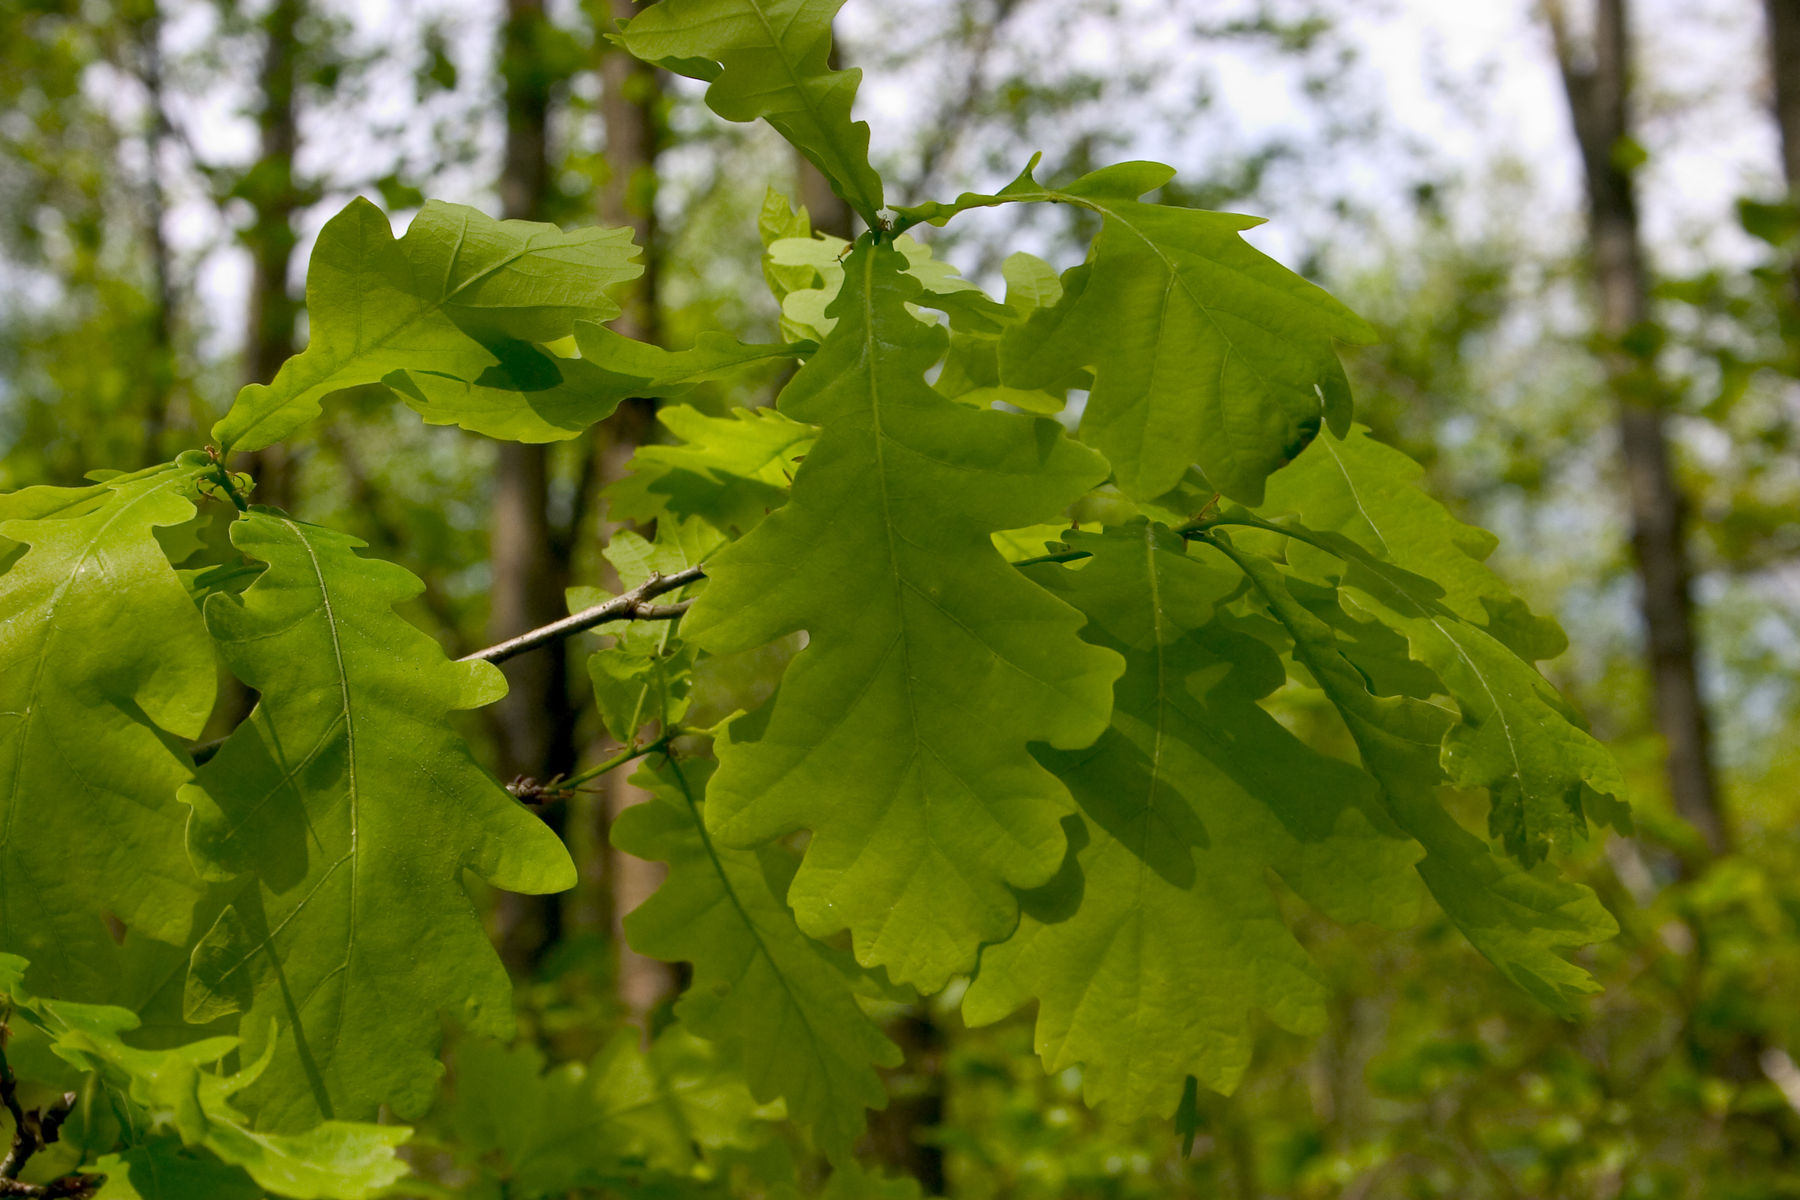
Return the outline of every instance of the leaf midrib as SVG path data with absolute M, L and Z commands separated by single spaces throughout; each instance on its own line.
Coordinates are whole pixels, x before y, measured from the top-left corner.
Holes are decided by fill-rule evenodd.
M 909 582 L 901 576 L 893 510 L 889 488 L 885 451 L 886 435 L 882 424 L 881 391 L 878 380 L 875 329 L 874 283 L 876 254 L 866 250 L 861 257 L 863 280 L 860 296 L 863 312 L 863 354 L 882 521 L 887 548 L 897 629 L 897 641 L 901 649 L 911 744 L 906 769 L 910 771 L 916 763 L 922 746 L 907 625 L 905 590 Z M 927 829 L 930 825 L 931 789 L 920 787 L 921 797 L 926 807 Z
M 1457 656 L 1480 685 L 1500 723 L 1509 756 L 1513 765 L 1513 778 L 1518 782 L 1522 793 L 1526 793 L 1526 782 L 1515 735 L 1505 709 L 1495 694 L 1484 673 L 1461 644 L 1432 612 L 1397 584 L 1384 580 L 1393 592 L 1405 597 L 1422 617 L 1453 647 Z M 1398 560 L 1364 503 L 1356 481 L 1329 439 L 1321 439 L 1339 472 L 1359 512 L 1380 544 L 1384 554 L 1398 566 Z M 1463 725 L 1468 723 L 1465 715 Z
M 360 796 L 356 740 L 356 725 L 343 649 L 331 597 L 319 559 L 311 543 L 293 520 L 284 516 L 280 519 L 306 551 L 318 588 L 327 630 L 330 636 L 339 686 L 340 704 L 344 716 L 346 755 L 346 778 L 349 794 L 350 845 L 344 857 L 350 861 L 349 912 L 343 961 L 320 981 L 347 971 L 354 952 L 358 916 L 357 895 L 359 878 Z M 346 1005 L 339 1003 L 331 1043 L 335 1045 L 341 1028 Z
M 816 129 L 823 134 L 834 156 L 854 174 L 855 160 L 840 143 L 836 131 L 816 106 L 768 17 L 762 0 L 746 0 L 768 37 L 794 92 L 800 97 L 803 107 Z M 874 207 L 860 185 L 852 180 L 844 180 L 847 189 L 855 191 L 862 202 L 861 214 L 873 224 Z M 829 78 L 832 72 L 828 64 L 826 75 L 820 78 Z
M 757 953 L 764 959 L 808 1033 L 809 1039 L 818 1050 L 818 1057 L 830 1091 L 835 1091 L 834 1076 L 828 1065 L 831 1056 L 826 1049 L 829 1044 L 815 1025 L 809 1011 L 796 994 L 780 964 L 770 949 L 757 922 L 753 919 L 737 892 L 707 828 L 691 790 L 677 763 L 670 756 L 667 761 L 688 807 L 688 813 L 720 885 L 753 941 Z M 821 1120 L 832 1120 L 829 1113 Z

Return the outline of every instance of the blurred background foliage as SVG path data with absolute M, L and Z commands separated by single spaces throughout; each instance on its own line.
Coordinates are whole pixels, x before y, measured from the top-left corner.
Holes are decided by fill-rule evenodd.
M 909 1054 L 866 1146 L 897 1179 L 838 1178 L 832 1194 L 986 1197 L 1800 1197 L 1800 655 L 1800 3 L 1787 0 L 1657 0 L 1449 5 L 1416 0 L 889 0 L 840 15 L 840 58 L 867 71 L 862 104 L 891 193 L 909 203 L 1003 183 L 1039 148 L 1054 179 L 1124 156 L 1158 157 L 1181 170 L 1163 199 L 1270 216 L 1257 241 L 1347 299 L 1385 335 L 1348 356 L 1364 421 L 1425 464 L 1434 493 L 1503 537 L 1496 563 L 1537 608 L 1560 615 L 1573 648 L 1547 668 L 1619 754 L 1634 784 L 1638 834 L 1597 845 L 1571 865 L 1620 916 L 1621 936 L 1583 957 L 1606 989 L 1567 1024 L 1512 989 L 1439 918 L 1398 940 L 1297 915 L 1338 997 L 1330 1029 L 1315 1043 L 1270 1031 L 1238 1095 L 1194 1098 L 1191 1155 L 1168 1125 L 1120 1125 L 1081 1106 L 1079 1073 L 1042 1074 L 1026 1018 L 966 1030 L 950 992 L 925 1008 L 890 1007 L 890 1028 Z M 304 344 L 304 255 L 320 223 L 355 193 L 378 199 L 401 224 L 427 195 L 562 224 L 634 223 L 651 268 L 621 327 L 677 348 L 706 328 L 767 341 L 778 322 L 759 267 L 767 188 L 807 203 L 815 228 L 847 235 L 850 218 L 768 131 L 714 121 L 691 86 L 624 61 L 603 37 L 630 1 L 11 0 L 0 17 L 0 488 L 72 482 L 93 465 L 132 468 L 198 444 L 234 391 Z M 523 453 L 418 422 L 374 391 L 337 403 L 294 450 L 256 463 L 263 497 L 357 534 L 430 582 L 408 614 L 459 654 L 559 603 L 564 586 L 607 583 L 605 490 L 634 446 L 659 437 L 647 404 L 625 410 L 593 438 Z M 536 1177 L 476 1109 L 540 1106 L 595 1136 L 630 1137 L 634 1027 L 656 1030 L 681 977 L 620 948 L 616 921 L 656 880 L 605 848 L 605 826 L 634 791 L 614 779 L 548 812 L 585 867 L 583 888 L 562 900 L 487 899 L 528 1030 L 520 1047 L 454 1050 L 451 1091 L 413 1153 L 441 1194 L 533 1196 Z M 606 756 L 607 739 L 581 711 L 579 658 L 512 675 L 516 706 L 469 727 L 498 773 L 546 776 Z M 1698 744 L 1660 718 L 1668 646 L 1645 634 L 1643 504 L 1678 518 L 1671 536 L 1693 605 L 1687 657 L 1705 704 Z M 742 1095 L 692 1103 L 719 1193 L 749 1195 L 747 1178 L 817 1181 L 822 1169 Z M 1091 231 L 1048 205 L 1019 233 L 977 213 L 934 248 L 984 283 L 1018 247 L 1071 265 Z M 1621 278 L 1601 247 L 1606 179 L 1625 180 L 1640 302 L 1622 321 L 1607 299 Z M 1646 501 L 1618 432 L 1634 411 L 1662 438 L 1670 469 Z M 766 373 L 696 395 L 705 410 L 769 403 L 781 380 Z M 781 654 L 733 663 L 735 695 L 766 693 Z M 1329 740 L 1322 716 L 1298 689 L 1273 701 L 1293 726 Z M 705 1047 L 658 1042 L 661 1080 L 675 1089 Z M 1621 99 L 1614 128 L 1572 119 L 1610 80 Z M 1712 792 L 1696 799 L 1668 769 L 1671 754 L 1698 754 Z M 1627 17 L 1626 60 L 1608 62 L 1608 21 Z

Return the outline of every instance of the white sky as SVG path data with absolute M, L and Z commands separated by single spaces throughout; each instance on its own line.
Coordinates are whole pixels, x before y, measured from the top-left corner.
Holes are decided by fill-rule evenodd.
M 1342 25 L 1366 66 L 1356 77 L 1384 94 L 1354 98 L 1384 111 L 1394 132 L 1427 148 L 1434 159 L 1476 176 L 1503 151 L 1533 166 L 1545 236 L 1565 240 L 1578 230 L 1579 179 L 1559 80 L 1531 0 L 1344 0 Z M 1689 267 L 1700 257 L 1736 257 L 1744 245 L 1731 228 L 1731 200 L 1747 191 L 1772 191 L 1776 180 L 1776 138 L 1764 104 L 1762 29 L 1758 0 L 1637 0 L 1642 134 L 1652 153 L 1643 188 L 1647 235 L 1667 267 Z M 1217 109 L 1195 125 L 1225 119 L 1240 144 L 1276 133 L 1316 140 L 1320 113 L 1299 91 L 1300 63 L 1278 55 L 1198 45 L 1181 31 L 1194 18 L 1220 19 L 1250 10 L 1250 0 L 1120 0 L 1123 22 L 1085 18 L 1073 43 L 1039 48 L 1047 66 L 1079 63 L 1104 76 L 1148 55 L 1171 66 L 1156 83 L 1164 111 L 1179 110 L 1183 93 L 1204 70 L 1216 83 Z M 1310 202 L 1345 192 L 1378 211 L 1404 212 L 1409 165 L 1378 153 L 1332 158 L 1329 178 L 1296 180 L 1292 196 L 1271 196 L 1272 222 L 1252 235 L 1268 251 L 1291 260 Z M 456 27 L 453 43 L 466 80 L 482 79 L 492 48 L 494 4 L 452 0 L 361 0 L 344 8 L 364 45 L 392 44 L 422 16 L 448 17 Z M 402 69 L 372 92 L 363 122 L 313 139 L 302 151 L 302 166 L 333 176 L 379 153 L 378 125 L 405 121 L 411 103 Z M 866 76 L 857 112 L 873 126 L 876 149 L 903 146 L 925 110 L 918 79 Z M 244 161 L 254 153 L 254 133 L 239 95 L 219 92 L 178 115 L 214 161 Z M 198 277 L 221 352 L 240 338 L 247 267 L 241 252 L 229 248 L 208 254 Z M 952 0 L 849 0 L 840 21 L 852 53 L 876 20 L 929 21 Z M 177 207 L 170 230 L 176 247 L 198 253 L 225 240 L 210 201 L 196 194 Z M 1152 121 L 1135 132 L 1133 155 L 1163 159 L 1191 171 L 1195 133 Z M 211 6 L 198 5 L 178 11 L 166 34 L 173 50 L 203 44 L 212 34 Z M 454 198 L 491 205 L 481 171 L 445 182 Z M 1027 0 L 1016 20 L 1018 44 L 1028 46 L 1030 4 L 1057 0 Z M 490 129 L 486 136 L 491 165 L 498 138 Z

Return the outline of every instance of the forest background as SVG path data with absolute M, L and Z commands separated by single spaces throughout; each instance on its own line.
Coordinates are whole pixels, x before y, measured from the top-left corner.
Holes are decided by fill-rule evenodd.
M 889 1023 L 907 1053 L 864 1148 L 928 1194 L 967 1196 L 1800 1196 L 1800 833 L 1800 19 L 1800 0 L 1519 0 L 1474 6 L 1414 0 L 896 0 L 848 7 L 837 22 L 842 65 L 864 66 L 877 166 L 906 198 L 1004 182 L 1038 148 L 1057 180 L 1121 157 L 1156 157 L 1180 168 L 1180 201 L 1271 217 L 1251 238 L 1368 316 L 1384 339 L 1346 353 L 1364 421 L 1428 465 L 1432 491 L 1503 539 L 1495 564 L 1536 608 L 1559 616 L 1574 648 L 1548 668 L 1619 756 L 1632 782 L 1638 835 L 1599 843 L 1575 869 L 1620 917 L 1621 936 L 1581 956 L 1605 987 L 1575 1023 L 1561 1022 L 1487 968 L 1445 923 L 1397 940 L 1296 917 L 1338 1000 L 1318 1042 L 1265 1030 L 1249 1079 L 1232 1099 L 1202 1099 L 1191 1157 L 1166 1125 L 1120 1125 L 1081 1107 L 1078 1079 L 1041 1074 L 1025 1019 L 965 1030 L 952 992 Z M 850 236 L 851 214 L 768 130 L 709 120 L 693 86 L 629 59 L 602 38 L 631 0 L 413 0 L 407 3 L 17 0 L 0 8 L 0 489 L 76 481 L 87 464 L 146 465 L 197 443 L 242 382 L 265 381 L 306 339 L 300 286 L 312 236 L 352 194 L 371 195 L 402 223 L 426 195 L 543 221 L 634 226 L 649 263 L 619 329 L 677 347 L 705 328 L 768 341 L 780 315 L 753 272 L 768 188 L 806 205 L 815 229 Z M 456 654 L 558 617 L 566 587 L 607 583 L 608 490 L 634 446 L 662 437 L 649 402 L 629 404 L 593 437 L 547 448 L 499 444 L 397 418 L 385 392 L 332 408 L 297 450 L 261 452 L 258 498 L 357 534 L 431 583 L 407 614 Z M 651 866 L 608 852 L 604 831 L 635 790 L 618 777 L 545 811 L 584 865 L 582 888 L 561 898 L 490 897 L 488 925 L 517 981 L 523 1027 L 551 1062 L 589 1059 L 625 1024 L 656 1024 L 682 979 L 621 947 L 616 921 L 656 885 Z M 605 733 L 581 717 L 579 659 L 547 652 L 508 663 L 512 694 L 468 729 L 500 777 L 548 778 L 606 753 Z M 998 278 L 998 255 L 976 220 L 933 246 L 979 281 Z M 1062 211 L 1043 211 L 1031 246 L 1061 268 L 1077 260 L 1087 232 Z M 781 379 L 769 374 L 697 394 L 704 409 L 768 403 Z

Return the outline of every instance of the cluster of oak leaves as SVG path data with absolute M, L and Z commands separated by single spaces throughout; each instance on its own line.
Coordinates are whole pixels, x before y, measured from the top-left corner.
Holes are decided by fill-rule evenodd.
M 1052 189 L 1026 172 L 999 193 L 889 210 L 850 109 L 857 75 L 826 66 L 831 4 L 771 27 L 756 0 L 668 0 L 632 20 L 621 38 L 639 56 L 709 81 L 708 103 L 730 120 L 766 119 L 813 160 L 875 231 L 847 247 L 772 198 L 762 222 L 783 340 L 751 346 L 714 334 L 679 352 L 633 342 L 605 328 L 638 268 L 626 230 L 562 231 L 432 202 L 397 240 L 384 213 L 357 200 L 322 230 L 307 282 L 312 341 L 270 384 L 245 388 L 202 450 L 146 470 L 0 496 L 0 969 L 12 1143 L 0 1195 L 354 1197 L 407 1191 L 403 1124 L 446 1102 L 468 1158 L 500 1163 L 514 1197 L 591 1185 L 705 1196 L 718 1156 L 785 1115 L 837 1165 L 836 1195 L 873 1195 L 850 1151 L 898 1053 L 871 1012 L 959 980 L 971 1024 L 1032 1007 L 1046 1068 L 1080 1067 L 1086 1099 L 1124 1114 L 1190 1112 L 1195 1085 L 1228 1091 L 1244 1072 L 1257 1019 L 1304 1033 L 1323 1023 L 1324 989 L 1269 889 L 1270 875 L 1330 918 L 1406 927 L 1428 895 L 1501 972 L 1558 1010 L 1593 985 L 1564 955 L 1613 931 L 1594 895 L 1554 873 L 1546 851 L 1625 817 L 1617 768 L 1532 665 L 1564 644 L 1481 564 L 1493 543 L 1417 490 L 1417 467 L 1358 428 L 1333 343 L 1367 338 L 1355 315 L 1240 240 L 1251 219 L 1144 202 L 1173 172 L 1130 162 Z M 616 824 L 619 849 L 670 865 L 668 880 L 625 924 L 634 949 L 694 969 L 670 1030 L 546 1075 L 534 1049 L 509 1050 L 511 990 L 465 892 L 464 872 L 514 892 L 554 892 L 575 883 L 568 851 L 473 759 L 447 719 L 505 690 L 490 663 L 452 660 L 393 610 L 421 585 L 347 536 L 258 505 L 227 459 L 297 434 L 335 391 L 381 383 L 428 422 L 529 443 L 577 437 L 629 396 L 657 397 L 672 443 L 645 447 L 609 498 L 612 516 L 655 525 L 654 541 L 622 534 L 606 552 L 627 589 L 699 566 L 679 620 L 613 623 L 590 663 L 600 715 L 655 797 Z M 1065 273 L 1015 254 L 996 301 L 904 231 L 977 206 L 1074 204 L 1100 222 L 1087 261 Z M 772 698 L 746 713 L 707 702 L 708 665 L 805 634 Z M 772 408 L 716 414 L 673 402 L 702 382 L 782 358 L 803 363 Z M 1308 746 L 1258 704 L 1281 687 L 1314 689 L 1341 717 L 1341 745 Z M 191 747 L 214 708 L 218 661 L 260 696 L 254 713 L 198 765 Z M 1443 806 L 1445 789 L 1489 793 L 1489 836 L 1466 829 Z M 438 1098 L 445 1022 L 457 1031 L 455 1095 Z M 229 504 L 229 547 L 198 534 Z

